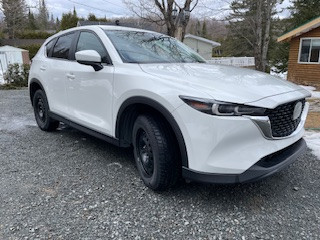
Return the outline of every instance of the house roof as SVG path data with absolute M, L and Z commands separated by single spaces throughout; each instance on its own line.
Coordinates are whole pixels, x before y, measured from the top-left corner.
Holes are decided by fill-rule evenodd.
M 3 46 L 0 47 L 0 52 L 20 52 L 29 51 L 24 49 L 14 47 L 7 45 Z
M 289 41 L 293 38 L 301 35 L 314 29 L 318 27 L 320 27 L 320 17 L 318 17 L 314 19 L 292 30 L 279 37 L 277 40 L 279 42 L 285 41 Z
M 196 40 L 210 44 L 214 47 L 215 47 L 221 46 L 221 44 L 217 42 L 201 37 L 190 34 L 186 34 L 185 36 L 185 40 L 187 38 L 195 39 Z

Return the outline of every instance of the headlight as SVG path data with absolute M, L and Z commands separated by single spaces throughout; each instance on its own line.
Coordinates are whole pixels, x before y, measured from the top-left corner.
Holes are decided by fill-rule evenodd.
M 216 101 L 214 100 L 198 98 L 191 97 L 185 96 L 179 96 L 183 101 L 193 108 L 199 111 L 209 114 L 221 116 L 240 116 L 245 115 L 260 116 L 264 116 L 266 111 L 266 109 L 264 108 L 254 107 L 240 104 L 236 104 Z

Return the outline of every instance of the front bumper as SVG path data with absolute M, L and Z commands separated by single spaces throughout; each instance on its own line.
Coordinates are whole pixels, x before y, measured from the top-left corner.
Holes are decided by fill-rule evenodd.
M 196 171 L 183 167 L 182 175 L 185 179 L 198 182 L 209 183 L 227 184 L 252 182 L 257 181 L 274 174 L 289 165 L 297 159 L 306 149 L 306 143 L 302 138 L 299 141 L 284 149 L 263 158 L 243 173 L 241 174 L 213 174 L 200 172 Z
M 308 111 L 308 104 L 307 102 L 301 118 L 301 123 L 294 133 L 287 137 L 280 139 L 269 139 L 261 131 L 260 127 L 255 124 L 254 119 L 245 116 L 241 117 L 226 117 L 214 116 L 199 112 L 185 104 L 174 111 L 173 114 L 182 132 L 185 141 L 188 157 L 188 164 L 183 166 L 188 172 L 199 173 L 203 173 L 207 175 L 217 175 L 238 176 L 245 173 L 263 159 L 288 147 L 299 141 L 304 136 L 304 125 Z

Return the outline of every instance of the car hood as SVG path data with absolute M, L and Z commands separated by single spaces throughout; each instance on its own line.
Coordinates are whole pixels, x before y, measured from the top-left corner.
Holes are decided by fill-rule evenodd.
M 171 64 L 140 64 L 141 69 L 146 73 L 165 79 L 176 82 L 178 84 L 188 85 L 193 88 L 200 90 L 206 93 L 216 100 L 237 103 L 251 103 L 262 99 L 268 97 L 295 91 L 305 91 L 300 87 L 294 84 L 268 74 L 253 70 L 228 66 L 208 64 L 192 63 Z M 305 94 L 307 97 L 307 92 Z

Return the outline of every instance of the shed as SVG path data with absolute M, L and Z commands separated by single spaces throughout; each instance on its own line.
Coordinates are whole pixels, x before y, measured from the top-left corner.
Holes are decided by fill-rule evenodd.
M 204 58 L 209 61 L 212 57 L 212 50 L 213 48 L 221 46 L 221 44 L 217 42 L 201 37 L 190 34 L 186 34 L 184 39 L 183 42 L 185 44 L 198 53 Z
M 27 50 L 14 47 L 6 45 L 7 46 L 1 46 L 0 49 L 0 84 L 4 83 L 3 75 L 7 70 L 8 66 L 15 63 L 22 64 L 30 64 L 29 53 Z
M 320 17 L 318 17 L 286 33 L 278 38 L 278 42 L 290 42 L 290 48 L 288 66 L 288 75 L 287 79 L 298 84 L 309 85 L 314 86 L 320 89 Z

